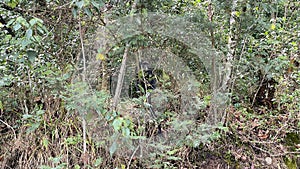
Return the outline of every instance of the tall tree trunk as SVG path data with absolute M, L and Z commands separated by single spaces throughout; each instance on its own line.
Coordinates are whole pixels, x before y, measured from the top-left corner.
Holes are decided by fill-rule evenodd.
M 236 16 L 237 10 L 236 12 L 237 4 L 238 0 L 232 0 L 232 6 L 231 10 L 229 23 L 229 27 L 228 44 L 227 43 L 228 51 L 225 63 L 224 76 L 223 76 L 221 89 L 224 93 L 228 93 L 229 91 L 228 85 L 229 86 L 230 86 L 231 80 L 231 76 L 233 63 L 234 61 L 236 48 L 237 42 L 237 37 L 236 39 L 237 34 L 236 33 L 238 26 L 236 23 Z M 226 119 L 226 109 L 223 115 L 221 122 L 224 123 Z M 228 103 L 228 99 L 226 96 L 226 100 Z
M 120 70 L 118 77 L 117 86 L 115 92 L 115 94 L 113 100 L 113 109 L 116 109 L 121 93 L 123 83 L 125 75 L 126 67 L 127 57 L 129 49 L 129 44 L 127 44 L 125 48 L 125 50 L 123 56 L 122 62 Z
M 236 19 L 236 14 L 237 0 L 232 0 L 232 7 L 230 15 L 229 26 L 228 42 L 227 47 L 228 47 L 228 51 L 226 59 L 224 72 L 224 76 L 222 84 L 222 88 L 223 90 L 227 90 L 226 86 L 227 86 L 230 80 L 232 68 L 232 64 L 234 59 L 236 46 L 237 42 L 236 41 L 235 35 L 237 26 L 236 27 L 236 22 L 235 17 Z
M 85 117 L 86 112 L 84 112 L 84 114 L 82 116 L 82 127 L 83 143 L 83 152 L 81 157 L 84 164 L 84 168 L 86 167 L 88 159 L 87 156 L 87 148 L 86 129 L 86 121 L 84 115 Z M 81 47 L 83 59 L 83 70 L 82 81 L 85 82 L 86 82 L 86 61 L 84 45 L 83 40 L 83 31 L 81 25 L 81 19 L 79 14 L 79 31 Z
M 212 61 L 212 72 L 211 76 L 212 80 L 212 97 L 209 114 L 207 120 L 206 119 L 207 124 L 212 125 L 216 125 L 220 123 L 224 124 L 226 117 L 226 105 L 228 101 L 228 95 L 227 97 L 228 90 L 228 86 L 230 82 L 231 75 L 236 46 L 235 30 L 237 26 L 236 25 L 236 19 L 235 21 L 236 14 L 237 0 L 232 0 L 232 6 L 229 19 L 229 27 L 228 42 L 227 46 L 228 48 L 228 52 L 225 59 L 224 65 L 222 68 L 220 65 L 215 65 L 218 63 L 215 56 Z M 213 19 L 213 10 L 211 5 L 211 1 L 209 1 L 208 12 L 208 16 L 211 23 Z M 212 43 L 214 46 L 213 31 L 212 28 L 210 31 Z

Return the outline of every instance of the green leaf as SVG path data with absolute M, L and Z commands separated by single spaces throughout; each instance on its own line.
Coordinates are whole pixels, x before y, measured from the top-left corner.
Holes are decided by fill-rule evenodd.
M 75 19 L 77 16 L 78 9 L 79 8 L 76 7 L 72 8 L 72 13 Z
M 148 139 L 144 136 L 132 136 L 129 138 L 134 139 L 138 139 L 143 140 Z
M 84 12 L 90 17 L 92 17 L 92 13 L 90 9 L 88 8 L 84 8 Z
M 39 122 L 31 124 L 31 127 L 27 129 L 26 133 L 28 134 L 35 131 L 38 127 L 39 129 L 40 123 Z
M 47 76 L 55 73 L 53 71 L 49 69 L 49 70 L 44 71 L 42 74 Z
M 41 19 L 39 18 L 34 18 L 40 26 L 45 22 Z
M 180 157 L 170 156 L 166 158 L 169 160 L 174 160 L 174 161 L 182 159 Z
M 23 117 L 21 118 L 26 119 L 28 119 L 34 116 L 29 114 L 25 114 L 21 116 Z
M 40 43 L 42 39 L 41 36 L 35 35 L 33 35 L 33 38 L 35 41 Z
M 125 136 L 130 136 L 130 129 L 128 128 L 122 128 L 122 134 Z
M 193 140 L 193 147 L 198 147 L 200 144 L 201 143 L 200 140 Z
M 293 41 L 291 43 L 292 46 L 297 46 L 297 42 Z
M 47 148 L 48 148 L 49 142 L 49 141 L 47 138 L 43 138 L 42 141 L 43 146 Z
M 6 25 L 6 26 L 10 26 L 14 21 L 15 23 L 15 19 L 12 19 L 8 21 Z
M 11 1 L 6 4 L 12 8 L 15 8 L 17 5 L 17 1 L 11 0 L 13 1 Z
M 29 25 L 25 19 L 23 17 L 19 16 L 16 21 L 17 22 L 26 27 L 27 29 L 29 26 Z
M 173 155 L 177 152 L 178 152 L 179 149 L 176 149 L 168 151 L 167 152 L 168 155 Z
M 42 115 L 46 112 L 43 110 L 38 110 L 36 113 L 36 115 Z
M 97 158 L 94 164 L 95 167 L 98 167 L 102 162 L 102 158 L 100 157 L 101 158 Z
M 32 63 L 34 63 L 35 59 L 37 55 L 37 52 L 33 50 L 27 50 L 27 53 L 26 51 L 29 61 Z
M 114 120 L 112 124 L 115 130 L 116 131 L 117 131 L 121 128 L 122 122 L 123 120 L 119 118 L 118 118 Z
M 49 166 L 42 165 L 41 167 L 40 165 L 40 169 L 53 169 Z
M 83 1 L 79 1 L 75 3 L 76 6 L 81 9 L 84 5 L 84 1 L 82 0 Z
M 12 80 L 12 77 L 8 76 L 5 76 L 1 78 L 0 81 L 0 87 L 7 85 L 10 85 Z M 2 70 L 4 70 L 3 68 Z
M 95 8 L 99 9 L 105 5 L 102 0 L 95 2 L 94 0 L 90 2 L 92 3 L 92 4 Z
M 28 46 L 30 43 L 31 45 L 31 40 L 27 39 L 23 39 L 21 42 L 22 48 L 24 48 Z
M 17 23 L 13 26 L 14 31 L 15 30 L 16 31 L 20 29 L 21 28 L 21 24 Z
M 56 164 L 60 162 L 61 161 L 61 157 L 53 157 L 55 158 L 51 157 L 53 158 L 50 157 L 50 160 L 54 163 Z
M 275 24 L 271 24 L 270 28 L 271 30 L 275 30 L 276 29 L 276 25 Z
M 116 151 L 118 146 L 116 142 L 112 142 L 114 143 L 110 146 L 109 150 L 111 157 Z
M 33 33 L 32 29 L 28 29 L 26 32 L 26 36 L 28 40 L 29 39 L 32 37 L 32 33 Z
M 38 33 L 44 34 L 44 30 L 39 26 L 38 25 L 37 30 L 40 32 Z
M 29 23 L 32 27 L 33 26 L 37 23 L 37 19 L 35 18 L 34 18 L 30 20 Z
M 75 137 L 67 137 L 69 138 L 65 139 L 64 143 L 67 145 L 74 145 L 78 143 L 79 141 L 79 139 Z

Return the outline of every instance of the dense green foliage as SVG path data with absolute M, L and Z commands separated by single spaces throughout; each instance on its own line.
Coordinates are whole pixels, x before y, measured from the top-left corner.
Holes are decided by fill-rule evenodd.
M 123 0 L 74 0 L 70 1 L 56 0 L 1 0 L 0 5 L 0 159 L 1 168 L 219 168 L 299 168 L 300 164 L 300 72 L 299 68 L 300 46 L 300 2 L 293 0 L 258 1 L 240 0 L 225 1 L 217 0 Z M 130 35 L 114 44 L 106 51 L 102 48 L 96 47 L 98 34 L 111 22 L 123 17 L 138 14 L 147 15 L 153 12 L 163 13 L 167 16 L 183 18 L 196 27 L 190 28 L 196 33 L 204 33 L 207 44 L 199 43 L 205 49 L 209 48 L 219 53 L 221 65 L 231 62 L 229 81 L 225 81 L 226 90 L 224 92 L 229 99 L 227 107 L 221 110 L 222 119 L 218 125 L 210 125 L 206 123 L 213 108 L 213 89 L 214 76 L 210 64 L 204 63 L 192 49 L 184 42 L 168 36 L 155 33 L 142 33 L 138 35 Z M 118 106 L 113 106 L 119 71 L 125 55 L 139 53 L 139 49 L 147 49 L 151 47 L 167 51 L 179 57 L 192 73 L 186 76 L 194 76 L 197 81 L 190 86 L 181 85 L 181 78 L 176 77 L 176 71 L 181 70 L 177 67 L 166 71 L 160 68 L 157 75 L 158 89 L 153 91 L 152 103 L 160 114 L 153 114 L 146 95 L 132 99 L 122 95 Z M 124 83 L 129 85 L 136 76 L 127 72 Z M 191 99 L 184 99 L 183 90 L 192 91 Z M 184 100 L 193 110 L 181 111 Z M 157 144 L 159 139 L 170 141 L 170 144 Z M 147 155 L 142 158 L 142 142 Z M 186 112 L 193 119 L 182 119 Z M 139 72 L 137 78 L 143 78 L 143 74 Z M 227 79 L 224 74 L 221 80 Z M 220 72 L 227 67 L 221 67 Z M 91 60 L 97 64 L 90 64 Z M 153 135 L 156 140 L 151 140 Z

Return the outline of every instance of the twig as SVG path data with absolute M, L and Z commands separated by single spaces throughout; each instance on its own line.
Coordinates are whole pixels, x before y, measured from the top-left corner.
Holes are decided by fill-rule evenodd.
M 258 147 L 254 145 L 251 145 L 252 147 L 261 151 L 268 154 L 270 157 L 275 157 L 284 156 L 288 154 L 300 154 L 300 152 L 287 152 L 275 154 L 273 153 Z
M 140 146 L 141 145 L 138 145 L 135 150 L 132 154 L 129 161 L 127 165 L 127 169 L 129 169 L 131 162 L 135 154 Z
M 251 143 L 264 144 L 275 144 L 275 142 L 273 141 L 264 141 L 250 140 L 244 140 L 243 142 L 247 143 Z
M 257 95 L 260 89 L 261 88 L 266 76 L 266 74 L 265 74 L 262 79 L 260 83 L 259 87 L 254 96 L 252 102 L 251 106 L 253 106 L 255 102 Z
M 83 38 L 83 34 L 81 24 L 80 14 L 79 16 L 79 28 L 80 38 L 81 48 L 83 60 L 83 80 L 85 83 L 86 79 L 86 60 L 84 47 Z
M 14 135 L 14 139 L 18 139 L 16 137 L 16 135 L 15 131 L 12 126 L 9 125 L 9 124 L 4 121 L 0 119 L 0 123 L 1 122 L 11 129 L 12 130 Z
M 30 70 L 29 68 L 27 72 L 29 84 L 30 90 L 32 90 L 33 90 L 32 83 L 30 75 Z M 33 92 L 34 91 L 32 91 L 32 92 Z
M 290 122 L 290 120 L 287 120 L 283 126 L 279 129 L 276 131 L 276 135 L 272 138 L 274 140 L 278 137 L 279 133 L 286 127 L 288 126 L 288 122 Z

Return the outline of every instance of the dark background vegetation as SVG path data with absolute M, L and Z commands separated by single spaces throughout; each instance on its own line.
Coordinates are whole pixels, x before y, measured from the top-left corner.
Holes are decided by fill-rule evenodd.
M 143 0 L 75 0 L 71 1 L 57 0 L 1 0 L 0 5 L 0 116 L 0 168 L 7 168 L 212 168 L 282 168 L 295 169 L 300 167 L 300 88 L 299 52 L 300 44 L 300 2 L 295 0 L 241 0 L 237 1 L 207 0 L 153 0 L 149 1 Z M 170 75 L 161 76 L 159 85 L 164 87 L 164 97 L 169 99 L 161 117 L 162 122 L 158 124 L 154 122 L 145 122 L 137 123 L 136 119 L 114 111 L 110 106 L 111 97 L 108 76 L 114 73 L 121 61 L 126 41 L 135 41 L 131 48 L 142 46 L 157 46 L 171 49 L 173 53 L 180 55 L 193 71 L 197 79 L 205 84 L 210 79 L 202 74 L 202 63 L 194 56 L 186 52 L 187 47 L 173 39 L 167 39 L 154 35 L 144 35 L 129 38 L 114 47 L 116 52 L 111 52 L 105 56 L 97 55 L 96 59 L 104 61 L 100 67 L 96 96 L 89 99 L 82 92 L 88 87 L 83 84 L 72 85 L 79 68 L 82 51 L 81 43 L 87 46 L 94 41 L 96 31 L 100 25 L 105 26 L 107 15 L 111 20 L 134 13 L 145 13 L 147 12 L 160 12 L 169 15 L 185 17 L 199 26 L 210 39 L 211 46 L 225 55 L 233 51 L 232 69 L 228 86 L 230 101 L 226 111 L 226 119 L 206 140 L 195 130 L 191 138 L 181 138 L 176 146 L 152 153 L 150 157 L 140 159 L 133 154 L 128 156 L 121 156 L 114 153 L 118 146 L 114 144 L 108 148 L 101 143 L 93 133 L 92 128 L 85 129 L 82 120 L 83 112 L 93 110 L 101 114 L 105 120 L 101 125 L 111 127 L 106 132 L 119 133 L 129 137 L 140 136 L 140 130 L 147 136 L 152 132 L 161 132 L 168 129 L 168 122 L 172 122 L 173 117 L 178 116 L 178 87 Z M 204 107 L 196 120 L 197 124 L 204 122 L 210 103 L 208 87 L 200 84 L 198 92 L 205 102 Z M 140 103 L 144 98 L 138 98 L 127 104 L 128 112 L 137 111 L 146 111 Z M 234 13 L 235 22 L 230 24 L 230 17 Z M 83 111 L 80 105 L 85 105 Z M 229 38 L 235 43 L 230 43 Z

